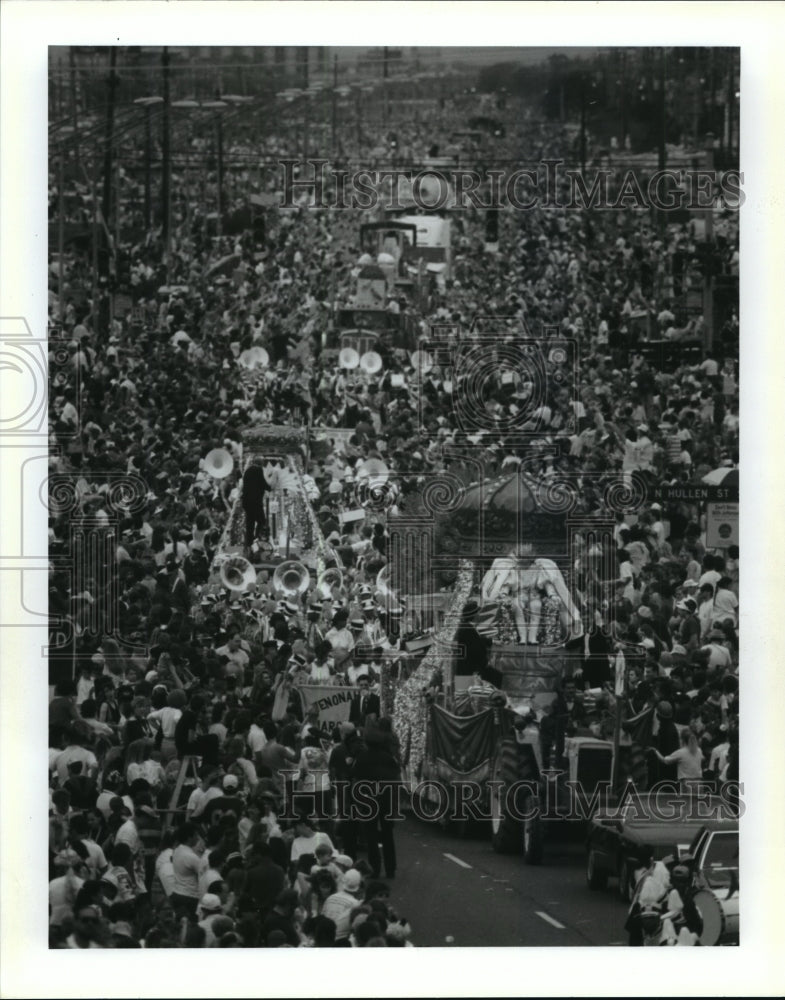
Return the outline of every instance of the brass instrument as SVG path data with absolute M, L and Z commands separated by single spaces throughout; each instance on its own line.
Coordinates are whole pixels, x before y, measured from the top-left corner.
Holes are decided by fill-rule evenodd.
M 336 587 L 341 588 L 343 584 L 343 573 L 336 567 L 332 567 L 320 573 L 317 583 L 317 590 L 320 596 L 326 599 L 332 599 L 332 590 Z
M 204 458 L 204 466 L 207 473 L 214 478 L 219 479 L 225 478 L 232 472 L 234 465 L 234 460 L 230 452 L 223 448 L 217 448 L 210 451 Z
M 239 555 L 228 557 L 222 564 L 220 570 L 220 578 L 223 585 L 227 590 L 238 592 L 245 591 L 256 582 L 257 574 L 252 564 L 246 559 Z
M 275 570 L 272 583 L 275 591 L 285 597 L 290 598 L 301 596 L 308 588 L 310 584 L 310 577 L 308 569 L 302 562 L 290 560 L 280 564 Z

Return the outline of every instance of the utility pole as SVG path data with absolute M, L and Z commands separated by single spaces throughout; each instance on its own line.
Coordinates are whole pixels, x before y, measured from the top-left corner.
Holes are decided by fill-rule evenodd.
M 300 48 L 301 73 L 302 85 L 303 89 L 307 90 L 309 86 L 309 48 L 306 46 Z
M 626 50 L 622 50 L 621 57 L 621 93 L 620 97 L 621 105 L 620 111 L 621 117 L 621 123 L 620 150 L 626 149 L 627 123 L 627 110 L 626 79 Z
M 152 160 L 152 136 L 151 113 L 151 105 L 147 104 L 145 108 L 146 141 L 145 154 L 145 228 L 149 232 L 151 228 L 151 182 Z
M 703 346 L 706 351 L 711 351 L 714 338 L 714 315 L 713 236 L 714 198 L 704 214 L 705 224 L 704 234 L 705 246 L 705 256 L 703 290 L 704 333 Z M 710 132 L 706 134 L 705 167 L 706 171 L 714 171 L 714 134 Z
M 220 109 L 217 113 L 217 183 L 218 187 L 217 198 L 217 206 L 219 218 L 219 228 L 222 224 L 224 205 L 224 195 L 223 191 L 224 181 L 223 133 L 223 123 Z
M 115 223 L 115 266 L 117 269 L 117 255 L 119 250 L 121 233 L 121 168 L 119 163 L 115 163 L 115 215 L 114 219 Z
M 163 99 L 159 97 L 142 97 L 135 99 L 134 104 L 143 108 L 145 116 L 145 168 L 144 191 L 144 217 L 145 227 L 148 233 L 152 227 L 151 217 L 152 213 L 151 179 L 152 169 L 152 106 L 163 104 Z
M 586 160 L 586 84 L 586 73 L 582 74 L 581 87 L 580 120 L 580 153 L 581 171 L 585 174 Z
M 332 104 L 332 146 L 333 156 L 335 156 L 337 151 L 337 95 L 338 73 L 338 56 L 334 54 L 333 69 Z
M 170 78 L 168 46 L 164 46 L 162 56 L 163 90 L 163 123 L 162 146 L 162 231 L 166 264 L 168 270 L 171 243 L 170 222 L 170 207 L 171 165 L 170 142 Z
M 99 213 L 96 178 L 95 176 L 97 164 L 93 163 L 90 178 L 93 213 L 92 268 L 92 288 L 91 321 L 94 329 L 99 325 L 98 280 L 99 253 L 98 248 L 98 211 Z
M 388 118 L 388 105 L 387 82 L 389 73 L 388 48 L 386 45 L 383 50 L 383 118 L 384 126 L 386 129 Z
M 735 72 L 735 58 L 732 48 L 728 53 L 727 108 L 727 166 L 732 162 L 733 144 L 734 116 L 735 90 L 734 82 Z
M 58 316 L 62 337 L 64 330 L 64 226 L 65 208 L 64 155 L 61 142 L 59 151 L 58 164 L 58 183 L 59 187 L 58 194 Z
M 105 137 L 103 176 L 103 192 L 102 209 L 104 224 L 108 226 L 112 211 L 113 149 L 113 135 L 115 96 L 117 81 L 116 67 L 117 57 L 117 48 L 113 46 L 110 49 L 110 68 L 109 72 Z M 108 273 L 108 261 L 109 241 L 106 233 L 102 241 L 106 248 L 108 254 L 101 256 L 101 271 L 104 275 Z
M 74 131 L 75 166 L 77 171 L 79 170 L 80 160 L 79 134 L 78 127 L 78 101 L 76 81 L 76 72 L 75 51 L 73 46 L 69 46 L 69 53 L 70 83 L 71 94 L 72 116 L 72 123 Z
M 666 105 L 665 82 L 666 56 L 665 47 L 660 50 L 659 77 L 660 113 L 659 145 L 658 146 L 658 167 L 659 171 L 664 171 L 666 166 Z

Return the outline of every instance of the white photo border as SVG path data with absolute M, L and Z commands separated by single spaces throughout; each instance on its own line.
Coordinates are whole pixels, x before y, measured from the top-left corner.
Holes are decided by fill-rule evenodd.
M 742 579 L 742 772 L 745 781 L 741 860 L 743 899 L 741 947 L 681 954 L 674 949 L 657 961 L 648 953 L 592 948 L 567 957 L 561 949 L 485 949 L 466 953 L 428 948 L 400 952 L 326 953 L 241 950 L 219 956 L 213 951 L 92 952 L 89 956 L 47 949 L 46 880 L 40 876 L 46 853 L 45 745 L 41 739 L 46 709 L 45 629 L 22 628 L 19 583 L 7 584 L 5 569 L 20 566 L 19 531 L 22 499 L 14 482 L 1 475 L 0 596 L 3 653 L 0 704 L 2 953 L 0 992 L 7 997 L 257 996 L 532 995 L 779 995 L 785 986 L 779 929 L 783 896 L 782 833 L 784 826 L 780 740 L 785 693 L 774 630 L 781 617 L 776 587 L 784 594 L 782 506 L 782 402 L 783 232 L 785 195 L 781 187 L 785 101 L 782 46 L 785 6 L 763 3 L 470 3 L 146 2 L 61 2 L 5 0 L 0 11 L 2 258 L 0 318 L 23 316 L 36 334 L 46 330 L 47 47 L 51 45 L 214 44 L 355 44 L 506 45 L 537 46 L 684 45 L 741 47 L 741 168 L 746 199 L 741 226 Z M 4 442 L 0 447 L 0 464 L 10 469 L 19 455 Z M 45 517 L 36 528 L 46 535 Z

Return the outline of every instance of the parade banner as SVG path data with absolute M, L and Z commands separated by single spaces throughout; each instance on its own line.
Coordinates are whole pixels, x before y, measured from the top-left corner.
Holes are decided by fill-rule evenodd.
M 313 705 L 317 705 L 319 709 L 319 725 L 329 729 L 333 724 L 348 721 L 352 699 L 361 692 L 358 687 L 338 687 L 330 685 L 304 685 L 297 688 L 301 696 L 304 716 Z
M 448 773 L 459 773 L 466 774 L 473 771 L 489 760 L 493 756 L 495 745 L 494 712 L 491 708 L 476 715 L 465 717 L 456 716 L 433 704 L 431 712 L 432 757 L 439 763 L 445 766 Z

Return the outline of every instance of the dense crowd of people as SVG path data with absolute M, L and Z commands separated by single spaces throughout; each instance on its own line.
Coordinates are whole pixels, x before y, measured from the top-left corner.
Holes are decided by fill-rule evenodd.
M 405 762 L 379 696 L 383 671 L 399 661 L 421 622 L 378 583 L 389 557 L 388 524 L 413 504 L 426 477 L 451 472 L 468 486 L 472 473 L 449 451 L 461 431 L 455 403 L 472 374 L 416 367 L 408 351 L 378 343 L 381 372 L 345 371 L 336 360 L 335 312 L 352 302 L 360 261 L 360 210 L 265 209 L 265 235 L 210 236 L 204 203 L 175 214 L 172 253 L 166 260 L 159 232 L 133 245 L 118 242 L 111 280 L 96 282 L 91 255 L 75 247 L 50 272 L 51 475 L 72 485 L 68 502 L 50 501 L 50 614 L 71 636 L 52 657 L 54 690 L 49 709 L 50 782 L 50 939 L 53 947 L 410 946 L 410 925 L 396 913 L 394 822 L 352 819 L 342 796 L 361 779 L 395 785 Z M 485 252 L 485 217 L 471 206 L 453 215 L 453 276 L 416 300 L 393 288 L 387 309 L 411 318 L 424 337 L 433 324 L 455 324 L 468 339 L 473 316 L 493 317 L 512 341 L 520 329 L 557 328 L 553 341 L 575 340 L 580 361 L 576 393 L 547 378 L 530 426 L 541 433 L 524 462 L 532 482 L 548 485 L 567 474 L 580 484 L 578 511 L 602 514 L 602 485 L 612 474 L 650 484 L 694 483 L 718 467 L 738 464 L 737 320 L 716 331 L 713 351 L 660 369 L 636 345 L 631 315 L 644 309 L 665 340 L 678 340 L 691 321 L 680 310 L 681 263 L 696 250 L 690 226 L 667 226 L 641 210 L 590 213 L 544 207 L 500 214 L 499 253 Z M 649 776 L 738 778 L 738 548 L 708 549 L 705 514 L 699 503 L 665 501 L 617 513 L 610 574 L 589 544 L 566 571 L 583 619 L 610 626 L 587 634 L 580 667 L 564 684 L 543 729 L 605 731 L 616 647 L 628 650 L 627 716 L 657 709 Z M 328 584 L 284 596 L 267 570 L 242 594 L 216 582 L 215 561 L 244 488 L 242 431 L 256 425 L 321 427 L 328 446 L 300 456 L 319 530 L 342 572 Z M 458 128 L 462 112 L 434 101 L 372 143 L 417 156 Z M 351 717 L 328 731 L 296 690 L 308 684 L 352 687 Z M 507 131 L 504 147 L 543 156 L 563 152 L 564 132 L 521 117 Z M 514 474 L 522 459 L 511 436 L 487 430 L 477 438 L 477 455 L 488 479 Z M 488 413 L 500 418 L 524 408 L 533 386 L 498 377 L 485 397 Z M 384 462 L 393 486 L 382 509 L 363 503 L 357 484 L 368 461 Z M 110 551 L 76 560 L 75 550 L 112 523 L 118 534 Z M 221 480 L 209 474 L 204 457 L 217 447 L 233 455 L 234 472 Z M 270 364 L 249 374 L 239 359 L 250 347 L 264 347 Z M 270 526 L 264 514 L 243 551 L 258 556 Z M 264 185 L 240 174 L 233 187 L 239 203 Z M 269 156 L 295 152 L 284 133 L 264 141 Z M 727 223 L 728 261 L 737 250 L 738 231 Z M 599 573 L 604 600 L 591 603 Z

